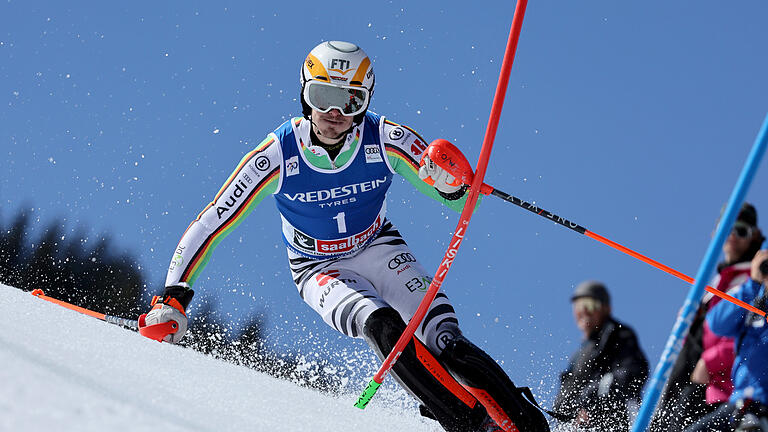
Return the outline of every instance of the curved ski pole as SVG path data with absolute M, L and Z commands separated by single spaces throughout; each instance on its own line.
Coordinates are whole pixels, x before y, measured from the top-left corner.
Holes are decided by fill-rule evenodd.
M 45 295 L 42 289 L 36 289 L 31 292 L 32 295 L 36 297 L 69 309 L 101 320 L 109 323 L 126 327 L 136 330 L 140 329 L 139 328 L 137 320 L 131 320 L 124 318 L 108 315 L 77 306 Z
M 485 195 L 491 195 L 495 196 L 549 220 L 593 239 L 655 267 L 691 284 L 695 282 L 693 278 L 622 245 L 587 229 L 571 221 L 521 199 L 498 190 L 484 182 L 480 187 L 480 192 Z M 448 141 L 440 139 L 432 142 L 425 152 L 437 165 L 446 170 L 458 180 L 465 184 L 473 184 L 473 173 L 469 163 L 458 148 Z M 768 319 L 767 313 L 747 303 L 733 297 L 710 286 L 706 286 L 705 290 L 710 293 Z
M 359 409 L 364 409 L 370 401 L 383 381 L 386 375 L 395 363 L 426 314 L 428 309 L 435 297 L 456 255 L 464 236 L 479 196 L 480 186 L 484 177 L 495 137 L 518 41 L 527 4 L 527 0 L 517 0 L 517 3 L 501 68 L 499 79 L 491 108 L 491 112 L 477 166 L 477 173 L 468 194 L 459 222 L 443 259 L 422 301 L 394 347 L 355 404 Z

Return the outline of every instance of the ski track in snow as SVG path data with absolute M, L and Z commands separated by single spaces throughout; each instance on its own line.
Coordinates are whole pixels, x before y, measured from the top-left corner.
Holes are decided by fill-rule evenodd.
M 357 394 L 335 397 L 300 387 L 295 384 L 207 356 L 192 350 L 149 340 L 136 333 L 63 308 L 34 297 L 28 292 L 0 285 L 0 431 L 101 431 L 105 430 L 158 431 L 296 431 L 311 428 L 312 432 L 329 431 L 441 431 L 437 423 L 421 418 L 415 410 L 400 411 L 403 394 L 389 377 L 377 396 L 364 411 L 353 407 Z

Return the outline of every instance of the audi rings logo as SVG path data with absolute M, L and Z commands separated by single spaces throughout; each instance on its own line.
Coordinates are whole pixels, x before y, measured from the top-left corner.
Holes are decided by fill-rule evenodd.
M 400 253 L 400 254 L 391 259 L 388 264 L 388 268 L 393 270 L 397 269 L 401 265 L 411 262 L 416 262 L 415 257 L 410 253 Z
M 365 145 L 365 153 L 366 163 L 384 162 L 381 155 L 380 148 L 378 145 Z

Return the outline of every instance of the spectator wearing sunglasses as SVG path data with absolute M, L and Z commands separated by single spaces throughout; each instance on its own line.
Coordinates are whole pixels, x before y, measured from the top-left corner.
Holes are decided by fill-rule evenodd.
M 720 302 L 721 298 L 709 293 L 705 293 L 680 354 L 673 368 L 652 431 L 680 431 L 707 414 L 711 413 L 727 402 L 732 391 L 731 370 L 734 359 L 734 343 L 732 337 L 716 335 L 704 319 L 707 312 Z M 741 208 L 733 227 L 723 246 L 724 260 L 717 265 L 718 273 L 710 285 L 723 292 L 730 293 L 750 278 L 750 262 L 760 247 L 764 238 L 757 226 L 757 212 L 752 204 L 744 203 Z
M 733 390 L 727 402 L 692 426 L 685 432 L 727 431 L 742 430 L 763 431 L 768 430 L 768 346 L 768 325 L 766 318 L 723 300 L 710 310 L 706 317 L 707 324 L 716 334 L 729 337 L 735 343 L 734 348 L 737 354 L 733 366 L 732 374 Z M 768 250 L 761 250 L 756 253 L 750 264 L 750 276 L 746 282 L 730 292 L 735 298 L 751 304 L 764 311 L 768 302 L 765 286 L 768 281 Z
M 568 367 L 560 376 L 561 386 L 555 401 L 555 411 L 563 413 L 578 413 L 572 423 L 579 428 L 603 431 L 626 431 L 639 405 L 642 388 L 648 376 L 648 362 L 639 345 L 635 332 L 629 327 L 612 317 L 609 292 L 601 282 L 585 281 L 578 285 L 571 299 L 574 318 L 584 338 L 580 348 L 572 355 Z

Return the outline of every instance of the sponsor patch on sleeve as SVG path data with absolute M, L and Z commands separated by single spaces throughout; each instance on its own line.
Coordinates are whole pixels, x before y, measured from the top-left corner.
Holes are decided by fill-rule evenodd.
M 405 134 L 404 130 L 400 126 L 396 126 L 390 130 L 389 134 L 389 138 L 394 141 L 395 141 L 399 140 L 403 138 Z

